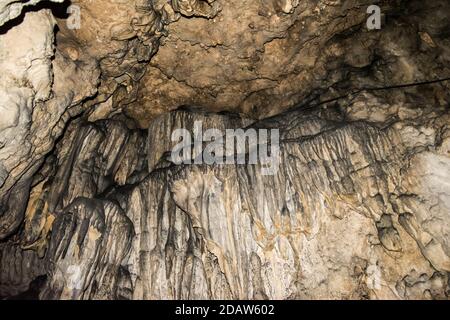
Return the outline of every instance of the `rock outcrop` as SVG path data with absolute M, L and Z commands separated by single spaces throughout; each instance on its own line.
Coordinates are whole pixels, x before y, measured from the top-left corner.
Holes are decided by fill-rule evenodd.
M 46 299 L 448 299 L 450 267 L 450 93 L 449 1 L 401 1 L 380 5 L 383 13 L 382 30 L 371 31 L 366 28 L 368 2 L 354 1 L 233 0 L 75 1 L 3 1 L 0 5 L 0 263 L 0 298 L 27 296 Z M 249 142 L 248 149 L 223 150 L 224 164 L 176 162 L 170 154 L 179 141 L 172 141 L 172 132 L 184 128 L 194 137 L 197 124 L 216 133 L 242 129 L 279 140 Z M 251 162 L 252 152 L 268 152 L 276 162 Z M 199 142 L 202 149 L 207 145 L 214 138 Z

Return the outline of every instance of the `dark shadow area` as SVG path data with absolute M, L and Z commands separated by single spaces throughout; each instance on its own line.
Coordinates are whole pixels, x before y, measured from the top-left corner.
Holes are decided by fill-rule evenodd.
M 39 295 L 42 289 L 45 284 L 47 279 L 47 275 L 41 275 L 43 276 L 39 276 L 30 283 L 28 290 L 24 292 L 17 295 L 8 297 L 4 297 L 5 300 L 39 300 Z
M 36 12 L 45 9 L 50 9 L 55 17 L 59 19 L 67 19 L 69 15 L 67 12 L 68 7 L 71 5 L 71 0 L 65 0 L 61 3 L 55 3 L 47 0 L 37 4 L 24 7 L 20 15 L 17 17 L 9 21 L 0 27 L 0 35 L 6 34 L 8 31 L 16 26 L 20 25 L 23 21 L 27 13 L 32 12 Z

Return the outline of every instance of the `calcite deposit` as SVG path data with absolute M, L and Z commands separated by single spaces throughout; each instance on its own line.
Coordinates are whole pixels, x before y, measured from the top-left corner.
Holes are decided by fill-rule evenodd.
M 137 0 L 7 1 L 0 1 L 0 267 L 0 299 L 25 298 L 40 299 L 398 299 L 449 299 L 450 289 L 450 9 L 449 1 L 271 0 Z M 223 150 L 226 160 L 252 159 L 252 152 L 264 147 L 277 157 L 276 170 L 267 175 L 265 161 L 178 162 L 171 156 L 178 142 L 172 134 L 184 129 L 194 137 L 197 124 L 217 137 L 196 144 L 202 148 L 231 132 L 278 133 L 279 141 L 248 143 L 248 149 Z M 381 29 L 370 30 L 366 24 L 369 5 L 379 6 Z

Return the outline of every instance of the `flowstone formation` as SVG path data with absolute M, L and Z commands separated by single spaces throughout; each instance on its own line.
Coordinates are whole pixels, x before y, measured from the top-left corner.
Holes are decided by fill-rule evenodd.
M 450 291 L 450 68 L 450 4 L 446 1 L 382 1 L 238 0 L 106 1 L 75 0 L 71 1 L 1 1 L 0 6 L 0 262 L 0 298 L 69 299 L 448 299 Z M 277 171 L 264 175 L 264 163 L 179 163 L 170 156 L 178 141 L 172 141 L 172 133 L 185 128 L 193 137 L 197 125 L 224 134 L 229 130 L 279 132 Z M 380 31 L 367 29 L 367 7 L 376 3 L 382 12 Z M 250 159 L 251 147 L 242 154 L 233 149 L 226 157 Z

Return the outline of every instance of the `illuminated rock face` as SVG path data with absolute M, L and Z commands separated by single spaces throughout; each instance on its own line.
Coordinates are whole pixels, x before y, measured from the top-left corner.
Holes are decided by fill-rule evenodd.
M 357 1 L 243 1 L 201 0 L 145 1 L 102 1 L 72 0 L 72 11 L 81 13 L 78 27 L 67 15 L 68 2 L 6 1 L 0 5 L 0 239 L 0 297 L 23 295 L 48 299 L 448 299 L 450 263 L 450 115 L 449 75 L 449 1 L 415 1 L 383 7 L 384 17 L 381 31 L 366 30 L 367 9 Z M 170 137 L 177 128 L 192 131 L 198 122 L 206 129 L 279 130 L 279 158 L 273 175 L 265 175 L 260 164 L 177 164 L 169 156 L 176 143 Z
M 27 0 L 23 1 L 7 0 L 3 0 L 0 4 L 0 26 L 4 26 L 7 22 L 8 23 L 12 20 L 19 18 L 25 9 L 26 11 L 31 6 L 40 5 L 46 1 L 40 0 Z M 50 0 L 49 2 L 57 3 L 61 3 L 65 0 Z

